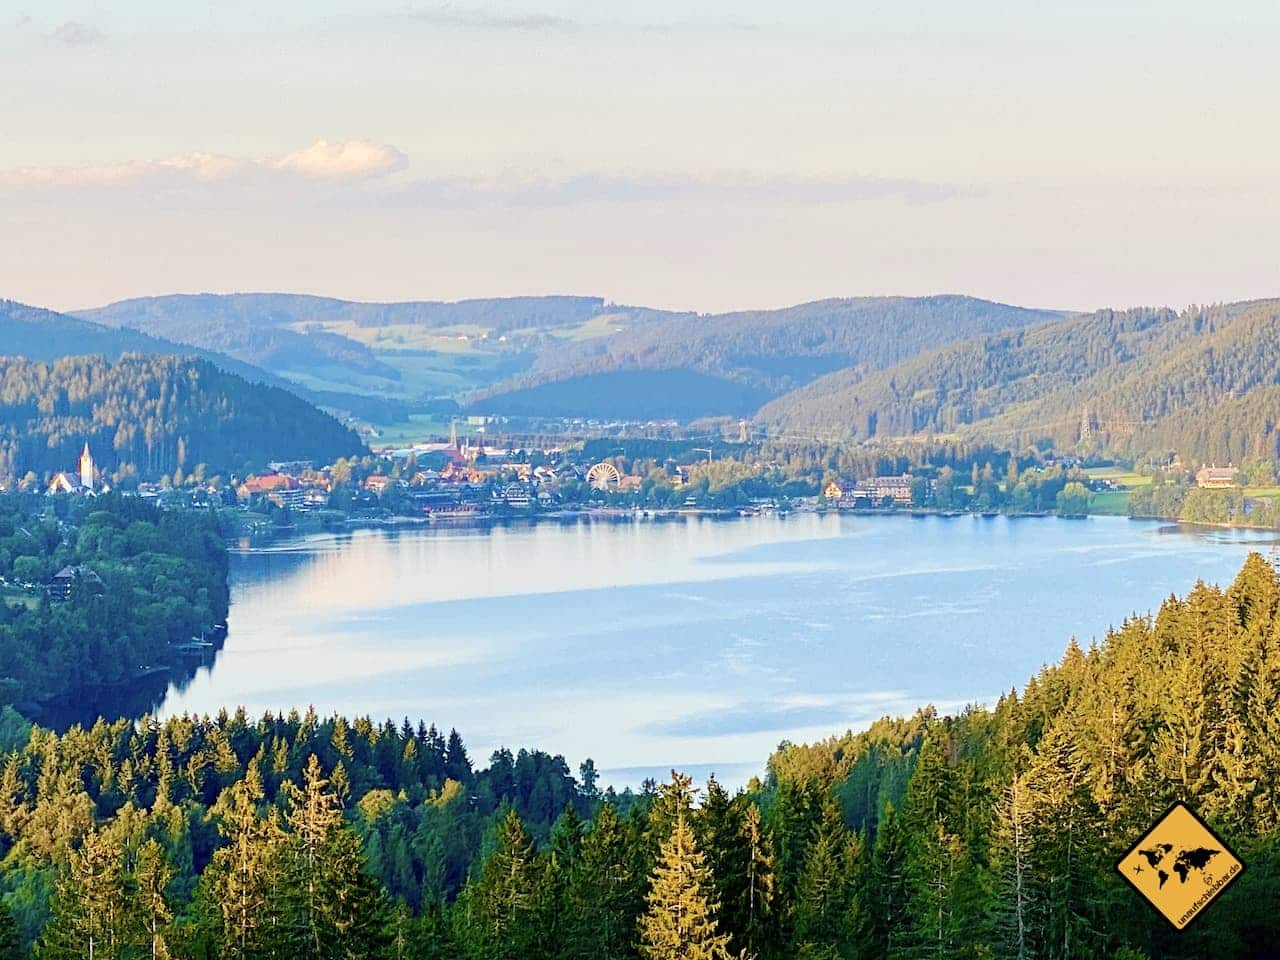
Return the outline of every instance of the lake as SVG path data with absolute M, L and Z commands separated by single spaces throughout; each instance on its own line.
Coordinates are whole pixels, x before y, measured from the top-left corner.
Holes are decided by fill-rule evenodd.
M 319 712 L 421 720 L 459 729 L 478 764 L 497 746 L 542 748 L 565 756 L 573 770 L 588 755 L 619 786 L 679 768 L 738 784 L 758 771 L 781 739 L 811 741 L 931 702 L 943 711 L 996 697 L 1059 656 L 1073 634 L 1084 644 L 1134 612 L 1152 611 L 1171 592 L 1185 592 L 1197 580 L 1229 582 L 1249 549 L 1271 551 L 1275 535 L 1180 528 L 1119 518 L 927 518 L 802 514 L 723 520 L 546 523 L 488 528 L 364 530 L 233 555 L 228 639 L 213 663 L 164 695 L 161 715 L 243 706 L 252 714 L 314 705 Z

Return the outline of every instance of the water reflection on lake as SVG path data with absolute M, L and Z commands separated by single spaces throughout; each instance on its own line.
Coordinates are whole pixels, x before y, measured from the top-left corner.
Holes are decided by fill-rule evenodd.
M 1168 593 L 1185 591 L 1197 579 L 1228 581 L 1249 549 L 1270 550 L 1271 538 L 1235 532 L 1193 532 L 1124 519 L 874 518 L 808 514 L 785 518 L 550 524 L 482 529 L 371 531 L 317 538 L 233 558 L 229 637 L 215 662 L 165 698 L 161 713 L 206 712 L 243 704 L 252 714 L 314 704 L 319 711 L 424 720 L 458 728 L 480 762 L 498 745 L 539 747 L 565 755 L 572 767 L 589 755 L 620 784 L 678 765 L 738 783 L 757 770 L 780 739 L 814 739 L 931 701 L 943 709 L 997 696 L 1060 655 L 1071 634 L 1086 642 L 1131 613 L 1152 610 Z

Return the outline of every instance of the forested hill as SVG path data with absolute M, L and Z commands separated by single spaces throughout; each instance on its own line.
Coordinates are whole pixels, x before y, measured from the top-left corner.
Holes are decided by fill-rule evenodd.
M 126 353 L 150 355 L 188 355 L 207 360 L 220 368 L 250 381 L 282 386 L 285 382 L 266 371 L 233 357 L 129 329 L 115 329 L 64 314 L 7 300 L 0 300 L 0 356 L 20 356 L 30 360 L 51 362 L 66 356 L 100 355 L 112 361 Z
M 877 297 L 823 300 L 782 309 L 706 315 L 688 314 L 653 315 L 643 323 L 627 324 L 610 336 L 589 339 L 540 355 L 530 371 L 482 394 L 473 406 L 483 411 L 572 415 L 688 417 L 711 414 L 747 415 L 768 399 L 837 369 L 876 370 L 932 348 L 979 334 L 1015 329 L 1062 315 L 1058 312 L 1027 309 L 968 297 L 946 295 L 926 297 Z
M 245 293 L 172 295 L 126 300 L 95 309 L 77 311 L 77 316 L 114 327 L 128 328 L 228 354 L 315 388 L 331 388 L 350 393 L 417 398 L 423 391 L 444 393 L 470 382 L 473 375 L 485 379 L 490 362 L 497 360 L 495 376 L 527 363 L 532 354 L 530 341 L 549 328 L 570 330 L 605 312 L 603 299 L 595 297 L 516 297 L 446 302 L 424 301 L 368 303 L 297 294 Z M 458 357 L 460 342 L 489 339 L 490 355 Z
M 317 405 L 348 411 L 356 415 L 381 422 L 403 419 L 408 411 L 403 403 L 382 397 L 307 388 L 249 362 L 215 350 L 185 342 L 181 343 L 125 327 L 113 327 L 13 301 L 0 300 L 0 356 L 17 356 L 49 362 L 65 357 L 95 354 L 113 360 L 126 353 L 160 356 L 189 356 L 207 360 L 220 369 L 249 381 L 286 389 Z
M 833 875 L 846 869 L 848 895 L 861 898 L 858 922 L 837 921 L 836 956 L 1066 958 L 1271 957 L 1280 934 L 1280 917 L 1273 908 L 1280 891 L 1280 578 L 1261 556 L 1253 553 L 1227 589 L 1198 584 L 1183 598 L 1169 598 L 1154 616 L 1135 616 L 1086 651 L 1072 641 L 1058 666 L 1044 668 L 1020 694 L 1011 691 L 991 709 L 970 708 L 958 716 L 937 718 L 932 710 L 814 745 L 784 747 L 769 764 L 778 785 L 774 803 L 789 811 L 812 809 L 809 790 L 836 799 L 842 825 L 869 838 L 866 845 L 834 858 Z M 1247 866 L 1245 875 L 1183 933 L 1176 933 L 1121 880 L 1114 865 L 1175 800 L 1185 802 L 1211 824 Z M 804 854 L 797 890 L 810 889 L 811 854 Z M 775 809 L 774 823 L 798 816 Z
M 433 726 L 292 714 L 106 722 L 58 736 L 0 712 L 0 943 L 15 958 L 34 940 L 38 960 L 78 960 L 89 955 L 207 960 L 340 957 L 349 960 L 944 960 L 1199 960 L 1273 956 L 1280 923 L 1280 579 L 1256 554 L 1226 590 L 1200 585 L 1150 617 L 1134 618 L 1087 652 L 1072 643 L 1062 661 L 995 705 L 940 718 L 931 710 L 812 746 L 786 746 L 771 760 L 768 780 L 734 796 L 712 780 L 703 794 L 683 775 L 636 795 L 600 790 L 590 760 L 573 777 L 562 756 L 500 749 L 478 770 L 456 732 L 445 737 Z M 1115 863 L 1174 800 L 1183 800 L 1208 820 L 1246 864 L 1244 873 L 1182 933 L 1176 933 L 1116 874 Z
M 1280 379 L 1280 301 L 1268 300 L 1175 311 L 1164 309 L 1098 312 L 949 345 L 864 377 L 850 370 L 825 377 L 763 407 L 758 418 L 776 432 L 862 439 L 925 433 L 960 433 L 1019 447 L 1047 437 L 1061 450 L 1096 448 L 1131 456 L 1175 451 L 1191 461 L 1277 456 L 1277 384 Z
M 344 322 L 363 327 L 418 325 L 434 328 L 470 324 L 502 334 L 531 327 L 560 326 L 592 318 L 605 311 L 602 297 L 549 296 L 477 299 L 457 301 L 360 302 L 300 294 L 268 293 L 180 294 L 122 300 L 99 308 L 76 311 L 76 316 L 112 326 L 129 327 L 193 342 L 224 336 L 233 340 L 254 329 L 291 328 L 298 324 Z
M 81 317 L 227 353 L 312 389 L 416 399 L 445 395 L 472 402 L 475 412 L 629 418 L 694 417 L 709 414 L 748 415 L 773 396 L 839 368 L 875 369 L 940 345 L 979 334 L 1020 327 L 1060 315 L 958 296 L 831 299 L 780 309 L 709 315 L 612 304 L 599 297 L 551 296 L 441 302 L 361 303 L 295 294 L 176 295 L 125 301 L 76 314 Z
M 19 358 L 0 357 L 0 482 L 33 473 L 42 477 L 59 470 L 72 469 L 83 444 L 88 441 L 100 466 L 110 475 L 122 471 L 153 479 L 179 471 L 189 474 L 202 464 L 209 475 L 259 467 L 274 459 L 312 459 L 322 464 L 363 451 L 363 444 L 351 430 L 288 391 L 248 382 L 205 361 L 174 357 L 126 355 L 112 362 L 97 356 L 63 358 L 50 364 Z

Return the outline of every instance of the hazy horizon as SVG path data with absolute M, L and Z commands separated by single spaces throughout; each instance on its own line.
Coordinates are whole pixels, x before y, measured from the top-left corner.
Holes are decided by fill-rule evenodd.
M 562 0 L 368 4 L 282 0 L 267 11 L 241 0 L 185 10 L 154 0 L 123 0 L 108 12 L 74 0 L 50 0 L 0 17 L 0 79 L 9 95 L 0 158 L 0 220 L 11 243 L 0 263 L 0 295 L 64 311 L 174 291 L 293 290 L 357 300 L 442 300 L 594 290 L 620 302 L 711 312 L 781 306 L 834 296 L 921 295 L 950 290 L 1008 303 L 1069 309 L 1247 300 L 1280 292 L 1273 223 L 1280 206 L 1280 125 L 1270 104 L 1280 73 L 1271 51 L 1280 35 L 1280 11 L 1265 3 L 1083 3 L 1066 10 L 1024 9 L 994 0 L 969 4 L 806 1 L 783 10 L 759 0 L 629 5 Z
M 594 290 L 568 290 L 532 293 L 522 292 L 501 295 L 448 298 L 412 297 L 395 300 L 380 298 L 360 298 L 303 290 L 261 289 L 257 290 L 188 290 L 143 294 L 102 303 L 85 304 L 57 310 L 70 315 L 84 313 L 125 302 L 180 297 L 246 297 L 267 296 L 310 297 L 356 303 L 389 304 L 422 302 L 427 303 L 458 303 L 472 301 L 525 298 L 581 297 L 602 299 L 607 306 L 638 307 L 684 313 L 694 312 L 705 315 L 741 312 L 782 310 L 810 303 L 828 300 L 851 300 L 889 298 L 961 297 L 986 300 L 1011 306 L 1073 314 L 1111 308 L 1186 306 L 1166 304 L 1111 304 L 1081 309 L 1038 304 L 1015 303 L 956 291 L 935 291 L 913 294 L 887 293 L 867 293 L 839 294 L 773 304 L 748 304 L 729 307 L 723 310 L 697 311 L 677 303 L 664 304 L 642 301 L 622 300 Z M 56 309 L 46 305 L 27 302 L 28 306 Z M 10 299 L 4 293 L 0 290 L 0 299 Z

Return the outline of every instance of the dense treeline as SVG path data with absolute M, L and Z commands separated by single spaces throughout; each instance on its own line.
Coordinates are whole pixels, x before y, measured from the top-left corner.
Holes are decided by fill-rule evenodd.
M 1131 492 L 1129 500 L 1129 514 L 1135 517 L 1174 519 L 1192 523 L 1231 525 L 1270 529 L 1280 528 L 1280 510 L 1274 497 L 1246 497 L 1243 489 L 1207 489 L 1176 483 L 1160 483 L 1136 488 Z
M 525 844 L 553 842 L 553 823 L 567 810 L 586 812 L 601 799 L 588 761 L 575 782 L 562 758 L 539 753 L 497 751 L 484 771 L 476 772 L 456 731 L 444 736 L 433 728 L 318 718 L 311 713 L 250 720 L 240 713 L 204 720 L 99 723 L 89 731 L 75 727 L 61 737 L 36 727 L 5 762 L 0 774 L 0 832 L 4 853 L 0 876 L 6 906 L 26 941 L 38 939 L 39 957 L 84 957 L 94 936 L 99 957 L 150 956 L 152 942 L 165 942 L 164 956 L 225 957 L 382 956 L 377 950 L 444 919 L 443 908 L 462 892 L 478 855 L 499 843 L 493 829 L 510 811 L 519 816 Z M 0 736 L 23 740 L 9 713 L 0 724 Z
M 100 355 L 112 361 L 125 354 L 157 356 L 190 356 L 209 361 L 218 368 L 253 383 L 262 383 L 290 391 L 318 406 L 346 411 L 362 418 L 386 423 L 404 421 L 411 412 L 457 413 L 457 404 L 450 401 L 404 401 L 391 397 L 310 389 L 235 357 L 190 343 L 179 343 L 125 327 L 111 327 L 11 301 L 0 300 L 0 355 L 50 362 L 69 356 Z
M 1280 932 L 1274 904 L 1280 882 L 1280 576 L 1255 554 L 1227 590 L 1198 584 L 1184 599 L 1170 598 L 1155 616 L 1134 617 L 1086 652 L 1072 642 L 1063 660 L 993 706 L 940 718 L 931 710 L 812 746 L 785 746 L 771 759 L 769 779 L 733 796 L 712 780 L 702 793 L 684 776 L 640 795 L 600 793 L 589 761 L 575 782 L 561 757 L 500 751 L 477 773 L 458 737 L 427 728 L 297 715 L 105 723 L 59 736 L 3 718 L 0 735 L 12 751 L 0 770 L 1 883 L 9 930 L 45 958 L 102 957 L 550 958 L 684 960 L 756 958 L 1035 958 L 1250 957 L 1266 954 Z M 1113 863 L 1173 800 L 1184 800 L 1206 817 L 1245 860 L 1247 872 L 1184 933 L 1176 935 L 1116 874 Z
M 1036 311 L 960 296 L 882 297 L 824 300 L 776 310 L 704 315 L 684 314 L 652 317 L 629 323 L 612 335 L 542 351 L 530 372 L 486 392 L 481 408 L 500 412 L 525 411 L 540 403 L 566 415 L 599 416 L 599 403 L 608 402 L 611 416 L 686 416 L 708 414 L 749 415 L 764 400 L 837 369 L 875 370 L 947 343 L 982 334 L 1020 327 L 1059 315 L 1048 311 Z
M 1263 906 L 1280 894 L 1280 792 L 1276 731 L 1280 716 L 1280 579 L 1262 557 L 1252 554 L 1234 583 L 1225 591 L 1199 583 L 1185 599 L 1170 598 L 1154 617 L 1134 617 L 1086 652 L 1073 643 L 1058 666 L 1044 669 L 1019 696 L 1011 692 L 991 710 L 973 709 L 940 721 L 928 713 L 813 746 L 784 749 L 771 763 L 779 783 L 819 783 L 840 800 L 847 825 L 866 831 L 871 847 L 869 874 L 876 897 L 871 928 L 880 950 L 889 956 L 1126 957 L 1249 957 L 1266 955 L 1280 930 L 1280 919 Z M 1130 891 L 1113 869 L 1120 856 L 1175 799 L 1185 801 L 1209 820 L 1254 871 L 1221 897 L 1188 932 L 1177 935 Z
M 265 371 L 226 355 L 178 343 L 129 329 L 115 329 L 66 315 L 12 301 L 0 300 L 0 355 L 24 357 L 29 360 L 50 362 L 69 356 L 100 355 L 112 361 L 125 354 L 195 356 L 209 361 L 221 369 L 250 381 L 285 387 L 286 382 Z
M 287 391 L 249 382 L 222 371 L 207 362 L 167 356 L 124 355 L 113 363 L 96 356 L 67 357 L 49 364 L 16 358 L 0 358 L 0 485 L 31 472 L 39 476 L 74 467 L 83 444 L 88 441 L 100 465 L 110 473 L 155 478 L 179 471 L 190 473 L 203 464 L 210 474 L 237 471 L 275 459 L 304 458 L 323 463 L 362 451 L 363 445 L 352 431 Z
M 27 704 L 92 686 L 123 683 L 148 670 L 175 662 L 170 645 L 187 641 L 225 620 L 228 605 L 227 552 L 213 519 L 206 513 L 161 510 L 137 499 L 111 496 L 63 502 L 67 516 L 33 515 L 30 497 L 0 496 L 0 579 L 9 586 L 0 598 L 0 702 Z M 55 602 L 46 596 L 45 583 L 68 565 L 77 571 L 68 598 Z
M 1280 341 L 1275 336 L 1280 300 L 1174 310 L 1102 311 L 943 347 L 870 375 L 854 369 L 830 375 L 776 401 L 761 410 L 761 419 L 776 430 L 858 438 L 960 432 L 1019 448 L 1045 438 L 1061 450 L 1104 451 L 1131 457 L 1178 452 L 1186 462 L 1273 458 L 1278 452 L 1276 368 L 1280 363 Z
M 1013 404 L 1028 402 L 1088 378 L 1098 370 L 1129 363 L 1153 344 L 1168 340 L 1167 326 L 1175 317 L 1168 311 L 1135 310 L 1121 313 L 1108 311 L 970 339 L 909 358 L 902 363 L 868 375 L 855 369 L 834 373 L 776 401 L 760 411 L 760 419 L 777 429 L 858 438 L 915 434 L 923 432 L 946 433 L 989 419 Z M 1081 404 L 1053 412 L 1042 433 L 1047 436 L 1066 418 L 1068 430 L 1079 425 Z

